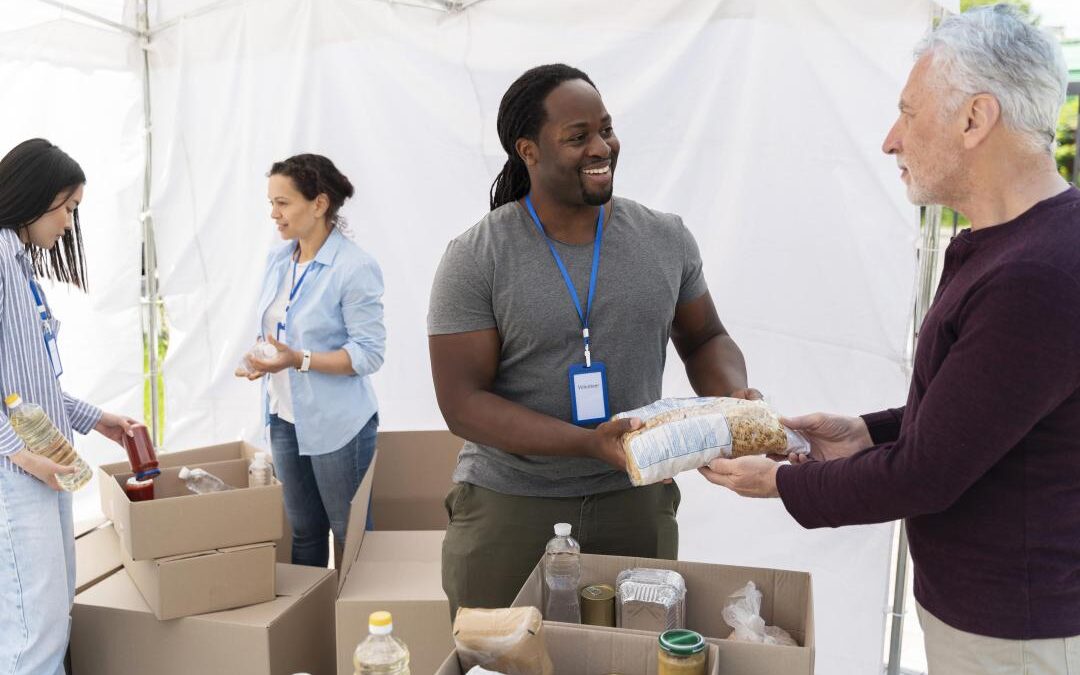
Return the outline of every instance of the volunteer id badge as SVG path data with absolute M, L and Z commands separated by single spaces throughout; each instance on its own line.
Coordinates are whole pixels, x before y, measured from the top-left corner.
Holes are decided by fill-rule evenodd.
M 55 377 L 60 377 L 63 372 L 63 367 L 60 359 L 59 350 L 55 335 L 55 329 L 47 324 L 44 328 L 44 338 L 46 349 L 50 359 L 52 369 Z
M 572 365 L 569 370 L 569 382 L 572 408 L 573 422 L 579 425 L 593 424 L 605 421 L 610 417 L 609 411 L 606 369 L 603 363 L 598 361 L 592 361 L 591 366 L 580 364 Z

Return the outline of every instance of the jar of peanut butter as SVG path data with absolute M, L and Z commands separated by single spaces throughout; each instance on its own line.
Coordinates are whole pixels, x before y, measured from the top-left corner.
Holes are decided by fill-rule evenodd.
M 657 675 L 706 675 L 706 645 L 703 637 L 695 631 L 683 629 L 667 630 L 658 637 L 658 668 Z

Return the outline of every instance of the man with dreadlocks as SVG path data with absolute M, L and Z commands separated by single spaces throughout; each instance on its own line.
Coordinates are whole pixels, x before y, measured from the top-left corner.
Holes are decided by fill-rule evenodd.
M 697 244 L 679 217 L 654 211 L 612 193 L 620 145 L 594 82 L 580 70 L 559 64 L 532 68 L 516 80 L 502 97 L 496 125 L 508 158 L 491 191 L 490 212 L 473 227 L 449 243 L 434 280 L 428 317 L 429 347 L 437 399 L 450 430 L 465 439 L 446 504 L 450 517 L 442 555 L 443 585 L 452 607 L 507 607 L 543 553 L 555 523 L 570 523 L 583 552 L 674 559 L 677 554 L 679 489 L 673 482 L 631 488 L 617 438 L 640 425 L 640 420 L 608 421 L 612 414 L 659 400 L 668 338 L 673 340 L 695 391 L 701 395 L 760 397 L 747 387 L 744 357 L 720 322 L 705 282 Z

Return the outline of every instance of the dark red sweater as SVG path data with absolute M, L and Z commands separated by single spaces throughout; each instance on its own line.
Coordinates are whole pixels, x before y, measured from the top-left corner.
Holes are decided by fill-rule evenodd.
M 847 459 L 780 467 L 777 477 L 779 493 L 789 513 L 806 528 L 885 522 L 906 517 L 918 601 L 939 619 L 960 630 L 999 638 L 1032 639 L 1080 635 L 1080 190 L 1070 188 L 1009 222 L 975 232 L 965 231 L 949 245 L 936 298 L 920 332 L 906 408 L 864 415 L 875 445 Z

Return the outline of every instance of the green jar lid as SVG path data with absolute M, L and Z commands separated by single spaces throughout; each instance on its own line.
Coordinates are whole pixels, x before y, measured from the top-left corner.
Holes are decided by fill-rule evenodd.
M 690 656 L 705 650 L 705 642 L 703 636 L 695 631 L 684 629 L 673 629 L 661 633 L 659 637 L 659 645 L 665 651 L 674 655 L 683 656 Z

